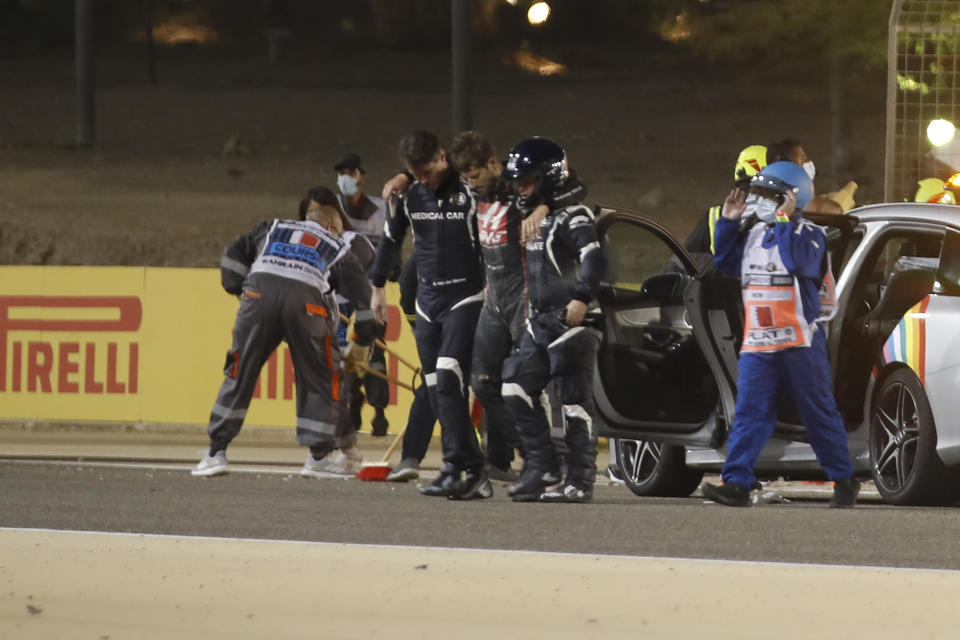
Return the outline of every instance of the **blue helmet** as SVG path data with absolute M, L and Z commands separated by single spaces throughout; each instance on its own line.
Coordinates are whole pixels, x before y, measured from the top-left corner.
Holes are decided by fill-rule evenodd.
M 509 180 L 516 180 L 521 178 L 542 176 L 554 187 L 560 185 L 569 175 L 565 151 L 556 143 L 546 138 L 532 137 L 523 140 L 515 145 L 508 154 L 504 176 Z
M 802 167 L 792 162 L 786 161 L 778 161 L 767 166 L 758 174 L 753 177 L 750 182 L 750 187 L 759 187 L 771 189 L 784 194 L 792 190 L 796 196 L 796 209 L 803 209 L 814 196 L 813 182 Z

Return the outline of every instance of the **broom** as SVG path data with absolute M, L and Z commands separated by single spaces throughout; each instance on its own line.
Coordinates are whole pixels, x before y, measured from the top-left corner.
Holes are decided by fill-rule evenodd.
M 364 462 L 355 477 L 365 481 L 385 481 L 390 472 L 391 468 L 389 460 L 404 436 L 407 426 L 405 425 L 395 437 L 380 461 L 376 462 Z
M 406 431 L 406 423 L 393 440 L 380 461 L 374 462 L 364 462 L 356 475 L 358 479 L 366 481 L 385 481 L 391 469 L 389 460 L 401 441 Z M 414 388 L 412 384 L 407 384 L 391 377 L 358 361 L 354 366 L 358 373 L 368 373 L 393 383 L 412 392 Z M 414 381 L 421 370 L 415 366 L 388 347 L 385 343 L 378 339 L 374 339 L 374 344 L 385 352 L 391 355 L 413 371 Z M 341 320 L 347 323 L 351 322 L 346 315 L 340 313 Z
M 385 481 L 391 469 L 389 460 L 404 436 L 406 428 L 405 424 L 388 448 L 381 460 L 377 462 L 364 462 L 356 475 L 357 479 L 369 481 Z M 357 362 L 354 367 L 358 373 L 369 373 L 395 384 L 412 392 L 414 391 L 413 386 L 392 378 L 384 373 Z

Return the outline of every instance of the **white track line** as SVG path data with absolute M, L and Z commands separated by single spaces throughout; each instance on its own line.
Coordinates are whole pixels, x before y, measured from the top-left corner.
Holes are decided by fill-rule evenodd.
M 173 463 L 135 463 L 96 461 L 62 460 L 17 460 L 7 459 L 0 462 L 20 465 L 79 466 L 99 468 L 119 468 L 158 471 L 190 471 L 194 465 L 185 465 Z M 292 465 L 288 468 L 272 467 L 244 467 L 231 464 L 229 473 L 265 475 L 299 475 L 299 468 Z M 351 480 L 355 477 L 325 473 L 322 478 Z
M 175 540 L 180 539 L 227 542 L 262 543 L 328 548 L 345 548 L 430 551 L 437 550 L 481 554 L 497 553 L 522 556 L 563 557 L 578 557 L 592 559 L 612 559 L 662 561 L 692 563 L 725 564 L 765 567 L 795 567 L 833 569 L 850 568 L 872 570 L 925 573 L 959 572 L 955 569 L 938 569 L 848 564 L 835 564 L 737 560 L 731 559 L 697 558 L 641 555 L 576 553 L 505 549 L 489 549 L 437 546 L 407 545 L 396 545 L 287 540 L 233 537 L 181 535 L 122 532 L 114 532 L 18 527 L 0 527 L 0 531 L 35 533 L 94 535 L 110 537 L 128 537 Z

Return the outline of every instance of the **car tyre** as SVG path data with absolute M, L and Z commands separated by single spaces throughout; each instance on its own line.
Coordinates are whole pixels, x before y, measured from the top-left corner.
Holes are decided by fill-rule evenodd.
M 633 493 L 642 497 L 688 497 L 699 485 L 703 476 L 703 471 L 692 469 L 685 464 L 685 448 L 677 445 L 667 445 L 644 440 L 617 439 L 617 460 L 624 482 Z
M 952 483 L 946 468 L 936 451 L 937 436 L 933 415 L 923 386 L 912 370 L 902 367 L 887 376 L 874 397 L 870 415 L 869 451 L 873 479 L 877 489 L 886 502 L 896 505 L 914 505 L 941 504 L 950 500 Z

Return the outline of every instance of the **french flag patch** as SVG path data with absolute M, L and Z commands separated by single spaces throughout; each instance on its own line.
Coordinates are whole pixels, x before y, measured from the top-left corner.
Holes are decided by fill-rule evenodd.
M 304 231 L 293 231 L 288 242 L 291 244 L 297 244 L 314 249 L 318 247 L 320 240 L 317 236 Z

